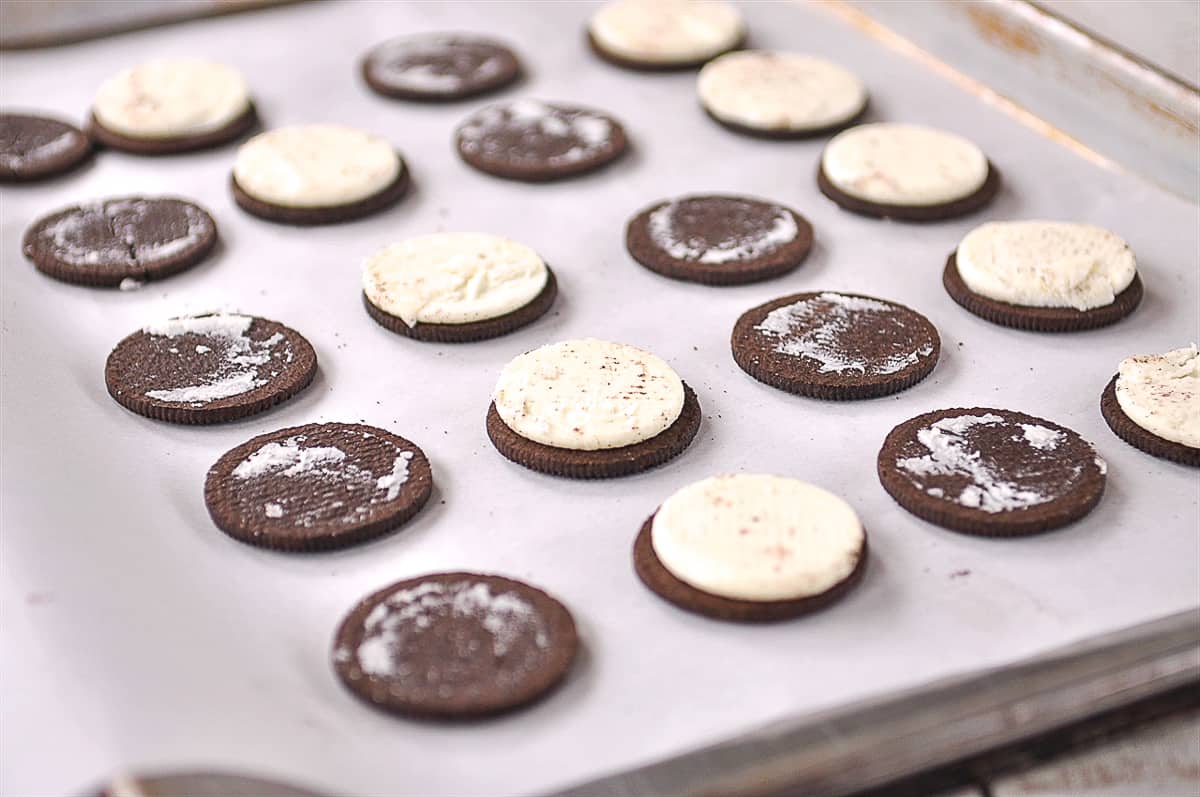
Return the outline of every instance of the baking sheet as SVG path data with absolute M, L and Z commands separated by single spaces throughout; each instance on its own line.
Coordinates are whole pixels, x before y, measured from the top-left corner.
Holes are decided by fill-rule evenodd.
M 584 49 L 581 30 L 592 3 L 326 3 L 188 23 L 50 50 L 0 54 L 0 102 L 80 118 L 102 77 L 140 59 L 188 53 L 228 62 L 245 72 L 267 124 L 337 121 L 385 134 L 407 155 L 417 188 L 392 212 L 348 225 L 305 230 L 267 224 L 240 213 L 226 191 L 234 148 L 157 160 L 104 152 L 88 170 L 44 185 L 0 189 L 2 440 L 0 523 L 0 793 L 67 793 L 117 770 L 218 766 L 286 777 L 339 793 L 404 795 L 528 794 L 647 762 L 769 721 L 1013 660 L 1068 641 L 1200 604 L 1197 472 L 1143 455 L 1111 435 L 1098 412 L 1098 395 L 1123 356 L 1171 349 L 1200 338 L 1200 229 L 1197 208 L 1124 174 L 1102 171 L 815 8 L 791 3 L 741 3 L 756 45 L 828 55 L 860 72 L 872 92 L 872 118 L 926 122 L 970 135 L 1004 173 L 1007 185 L 992 207 L 969 219 L 914 227 L 846 215 L 818 194 L 813 176 L 823 141 L 777 142 L 743 138 L 712 124 L 695 104 L 694 74 L 637 75 L 601 64 Z M 406 721 L 372 711 L 341 688 L 328 661 L 331 632 L 361 595 L 395 580 L 441 569 L 473 569 L 524 578 L 553 592 L 574 611 L 585 647 L 568 683 L 546 702 L 510 717 L 458 725 Z M 633 573 L 629 548 L 641 522 L 674 489 L 714 473 L 743 471 L 793 474 L 845 495 L 870 529 L 873 560 L 862 586 L 829 611 L 784 625 L 746 627 L 685 615 L 644 590 Z M 578 482 L 541 476 L 504 461 L 488 443 L 482 422 L 496 373 L 511 356 L 546 342 L 586 334 L 634 343 L 665 357 L 696 390 L 707 417 L 692 448 L 662 469 L 617 481 Z M 438 486 L 430 506 L 402 532 L 341 553 L 293 556 L 241 546 L 211 526 L 201 499 L 204 471 L 223 451 L 265 430 L 320 420 L 366 421 L 410 437 L 430 456 Z M 978 405 L 1014 408 L 1066 424 L 1094 442 L 1110 464 L 1108 494 L 1086 521 L 1044 537 L 997 541 L 960 536 L 913 519 L 884 494 L 873 472 L 879 443 L 894 424 L 931 408 Z M 451 149 L 452 128 L 481 102 L 431 107 L 385 101 L 367 92 L 354 71 L 362 51 L 387 35 L 444 28 L 492 32 L 517 46 L 531 76 L 508 95 L 582 101 L 611 111 L 628 126 L 633 153 L 601 174 L 549 185 L 512 184 L 471 171 Z M 217 428 L 176 428 L 131 415 L 107 398 L 101 373 L 108 350 L 130 330 L 174 312 L 231 307 L 293 324 L 317 347 L 321 372 L 308 392 L 270 413 Z M 1056 218 L 1094 222 L 1123 234 L 1137 252 L 1147 297 L 1133 317 L 1107 329 L 1061 337 L 994 327 L 955 306 L 939 284 L 945 257 L 967 230 L 986 219 Z M 784 293 L 824 289 L 860 291 L 899 301 L 926 313 L 942 332 L 943 359 L 929 380 L 895 397 L 839 405 L 793 397 L 748 379 L 728 355 L 728 333 L 741 311 Z M 550 317 L 505 338 L 464 346 L 424 345 L 388 334 L 359 305 L 360 261 L 393 240 L 437 230 L 485 230 L 528 242 L 556 268 L 562 294 Z M 83 199 L 131 193 L 177 193 L 196 199 L 215 214 L 225 242 L 216 258 L 190 272 L 127 294 L 65 285 L 40 276 L 19 256 L 21 232 L 39 214 Z M 800 271 L 763 285 L 718 289 L 667 281 L 633 264 L 623 250 L 623 225 L 634 212 L 662 197 L 698 191 L 742 192 L 786 202 L 813 221 L 818 243 Z

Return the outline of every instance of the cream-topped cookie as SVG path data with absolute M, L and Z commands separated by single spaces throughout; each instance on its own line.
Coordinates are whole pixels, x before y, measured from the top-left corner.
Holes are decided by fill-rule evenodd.
M 723 0 L 616 0 L 607 4 L 594 14 L 589 24 L 589 32 L 595 45 L 608 54 L 634 63 L 665 66 L 703 61 L 736 46 L 744 36 L 743 22 L 736 8 Z
M 927 206 L 946 204 L 970 197 L 982 188 L 988 176 L 989 164 L 982 151 L 973 143 L 960 136 L 933 128 L 908 124 L 878 123 L 857 126 L 844 131 L 833 138 L 825 148 L 821 162 L 822 172 L 835 189 L 852 197 L 880 205 Z
M 1111 304 L 1117 294 L 1129 286 L 1136 273 L 1136 260 L 1126 241 L 1109 231 L 1087 224 L 1045 221 L 988 222 L 971 231 L 958 246 L 955 258 L 959 275 L 970 290 L 985 297 L 1017 305 L 1043 307 L 1070 307 L 1082 311 Z
M 1200 448 L 1200 353 L 1195 345 L 1164 353 L 1130 357 L 1121 362 L 1116 383 L 1116 397 L 1121 410 L 1137 425 L 1160 438 L 1194 448 Z
M 633 346 L 593 339 L 576 339 L 547 345 L 512 359 L 502 371 L 493 394 L 496 410 L 505 425 L 522 437 L 546 445 L 575 450 L 611 449 L 638 443 L 662 433 L 680 416 L 684 401 L 683 381 L 663 359 Z
M 239 148 L 234 169 L 234 177 L 239 187 L 254 199 L 277 206 L 301 208 L 333 207 L 362 201 L 387 189 L 400 175 L 404 166 L 392 145 L 382 138 L 350 128 L 336 125 L 310 125 L 274 129 L 255 136 Z
M 864 552 L 865 533 L 857 515 L 845 501 L 823 489 L 795 479 L 769 475 L 738 474 L 713 477 L 686 486 L 665 500 L 654 517 L 651 530 L 653 551 L 666 569 L 680 580 L 704 592 L 733 599 L 760 601 L 792 600 L 819 595 L 850 577 Z
M 527 305 L 544 289 L 548 276 L 546 266 L 536 252 L 523 244 L 496 236 L 479 233 L 439 233 L 409 239 L 392 245 L 373 255 L 366 261 L 363 274 L 363 288 L 368 300 L 379 309 L 401 319 L 411 327 L 419 323 L 442 324 L 463 324 L 499 317 Z
M 108 130 L 132 138 L 158 139 L 188 137 L 208 133 L 226 127 L 246 113 L 250 106 L 249 92 L 245 82 L 238 72 L 225 65 L 192 59 L 152 60 L 122 71 L 105 81 L 99 89 L 93 105 L 93 113 L 97 121 Z
M 698 92 L 702 104 L 716 119 L 730 124 L 757 130 L 794 133 L 824 129 L 847 122 L 863 110 L 867 97 L 865 87 L 855 75 L 837 64 L 821 58 L 793 53 L 758 51 L 741 51 L 723 55 L 706 64 L 699 73 Z

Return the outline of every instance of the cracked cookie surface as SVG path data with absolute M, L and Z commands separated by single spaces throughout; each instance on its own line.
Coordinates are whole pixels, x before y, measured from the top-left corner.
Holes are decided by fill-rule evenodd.
M 205 258 L 217 243 L 217 229 L 213 218 L 202 208 L 181 199 L 128 197 L 95 201 L 61 210 L 36 221 L 26 233 L 23 243 L 23 253 L 43 273 L 62 281 L 100 287 L 135 287 L 143 281 L 159 279 L 189 268 Z

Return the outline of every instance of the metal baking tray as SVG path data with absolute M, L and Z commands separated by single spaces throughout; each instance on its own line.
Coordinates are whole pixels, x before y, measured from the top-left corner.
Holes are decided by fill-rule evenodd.
M 614 69 L 588 54 L 581 33 L 593 3 L 322 3 L 293 5 L 148 30 L 48 50 L 0 53 L 2 106 L 36 108 L 81 120 L 102 77 L 152 56 L 190 54 L 228 62 L 245 72 L 267 125 L 333 120 L 387 135 L 408 158 L 416 189 L 393 211 L 349 225 L 298 231 L 241 214 L 226 190 L 234 148 L 157 160 L 104 152 L 85 170 L 45 184 L 0 188 L 0 374 L 3 392 L 0 522 L 0 793 L 67 793 L 120 771 L 216 768 L 257 773 L 348 795 L 541 794 L 721 742 L 768 723 L 793 722 L 985 668 L 1001 668 L 1069 643 L 1200 606 L 1199 485 L 1194 471 L 1148 457 L 1112 436 L 1098 412 L 1099 393 L 1125 355 L 1170 350 L 1200 337 L 1200 228 L 1197 207 L 1129 174 L 1102 168 L 818 5 L 741 2 L 756 47 L 812 51 L 854 68 L 871 89 L 871 118 L 931 123 L 974 138 L 1006 178 L 996 204 L 972 218 L 917 227 L 850 216 L 820 197 L 813 178 L 823 141 L 777 142 L 740 137 L 710 122 L 696 103 L 693 73 L 644 75 Z M 520 577 L 551 591 L 574 611 L 584 646 L 568 682 L 545 702 L 517 714 L 479 723 L 437 724 L 392 718 L 358 703 L 335 679 L 328 654 L 334 626 L 356 599 L 387 582 L 441 569 L 472 569 Z M 635 579 L 629 550 L 640 523 L 675 489 L 716 472 L 774 472 L 811 480 L 848 498 L 870 531 L 873 560 L 861 587 L 828 611 L 789 623 L 754 628 L 689 616 L 658 600 Z M 482 422 L 496 374 L 509 357 L 549 341 L 588 334 L 633 343 L 665 357 L 697 391 L 706 420 L 686 454 L 657 471 L 619 480 L 583 483 L 542 476 L 507 463 L 488 443 Z M 438 487 L 428 508 L 402 532 L 344 552 L 296 557 L 242 546 L 214 529 L 201 500 L 204 471 L 223 451 L 263 431 L 316 420 L 367 421 L 414 439 L 430 455 Z M 1108 493 L 1096 511 L 1075 526 L 1028 540 L 981 540 L 940 530 L 905 513 L 880 489 L 873 470 L 879 443 L 895 424 L 930 408 L 996 405 L 1065 423 L 1095 443 L 1110 465 Z M 358 57 L 387 35 L 442 29 L 483 31 L 512 42 L 524 59 L 529 77 L 508 94 L 590 103 L 625 122 L 633 152 L 603 173 L 553 184 L 523 186 L 468 169 L 452 150 L 453 127 L 482 101 L 424 107 L 374 97 L 356 75 Z M 321 372 L 308 392 L 268 414 L 216 428 L 177 428 L 130 415 L 107 397 L 101 373 L 108 350 L 130 330 L 170 314 L 219 307 L 239 309 L 293 324 L 317 347 Z M 1061 337 L 995 327 L 959 309 L 940 288 L 946 254 L 978 222 L 1020 217 L 1089 221 L 1118 231 L 1136 250 L 1147 296 L 1135 315 L 1111 328 Z M 836 405 L 790 396 L 746 378 L 728 355 L 729 330 L 741 311 L 778 295 L 816 289 L 854 290 L 902 302 L 925 313 L 942 333 L 943 357 L 930 379 L 895 397 Z M 359 306 L 359 265 L 370 252 L 405 236 L 450 229 L 493 231 L 533 245 L 556 270 L 562 296 L 549 317 L 506 338 L 463 346 L 424 345 L 386 333 Z M 19 255 L 22 231 L 39 214 L 88 198 L 135 193 L 188 195 L 214 212 L 224 241 L 216 258 L 189 272 L 127 293 L 59 284 L 40 275 Z M 632 263 L 622 247 L 625 221 L 660 197 L 704 191 L 754 194 L 794 206 L 815 225 L 816 247 L 803 268 L 771 283 L 722 289 L 666 281 Z

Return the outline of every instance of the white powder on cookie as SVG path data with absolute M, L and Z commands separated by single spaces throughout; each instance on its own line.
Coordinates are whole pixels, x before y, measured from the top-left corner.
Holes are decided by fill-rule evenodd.
M 667 254 L 676 259 L 714 265 L 751 260 L 773 251 L 795 239 L 799 233 L 799 228 L 791 212 L 780 206 L 771 206 L 771 220 L 768 226 L 732 234 L 716 243 L 685 235 L 679 230 L 677 216 L 695 203 L 704 202 L 706 198 L 692 198 L 671 201 L 650 213 L 647 222 L 647 231 L 654 244 Z M 715 198 L 716 202 L 740 202 L 732 199 Z M 757 203 L 743 202 L 748 207 Z
M 898 336 L 904 335 L 905 319 L 900 309 L 882 301 L 830 292 L 826 292 L 772 310 L 754 329 L 764 335 L 778 340 L 774 348 L 779 353 L 808 359 L 818 363 L 820 373 L 838 373 L 854 371 L 867 376 L 894 374 L 931 355 L 935 349 L 931 341 L 915 348 L 868 358 L 847 343 L 844 336 L 857 324 L 865 323 L 874 325 L 884 321 L 892 323 Z

